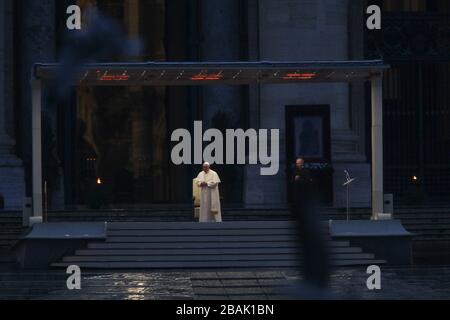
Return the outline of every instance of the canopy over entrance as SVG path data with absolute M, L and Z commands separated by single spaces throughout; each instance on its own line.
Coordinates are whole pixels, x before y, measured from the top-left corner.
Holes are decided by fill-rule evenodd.
M 278 62 L 263 61 L 259 62 L 153 62 L 131 63 L 104 63 L 86 64 L 79 68 L 74 79 L 68 79 L 71 84 L 77 86 L 183 86 L 222 85 L 275 84 L 323 83 L 339 83 L 357 81 L 371 81 L 372 87 L 372 205 L 373 219 L 377 219 L 379 213 L 383 213 L 383 140 L 382 76 L 384 70 L 390 67 L 380 60 L 370 61 L 312 61 Z M 34 65 L 32 84 L 33 96 L 32 116 L 33 130 L 33 215 L 31 223 L 42 223 L 43 203 L 42 180 L 42 134 L 41 121 L 42 99 L 42 87 L 45 82 L 57 81 L 64 77 L 64 71 L 59 64 L 44 64 L 38 63 Z M 71 73 L 66 77 L 73 77 Z
M 308 82 L 348 82 L 356 80 L 368 80 L 380 74 L 383 70 L 389 68 L 381 60 L 373 61 L 328 61 L 306 62 L 215 62 L 162 62 L 90 64 L 82 67 L 78 72 L 74 84 L 99 86 L 103 85 L 142 86 L 176 86 L 226 84 L 230 85 L 291 83 Z M 59 66 L 55 64 L 36 64 L 34 71 L 35 79 L 46 81 L 55 79 Z

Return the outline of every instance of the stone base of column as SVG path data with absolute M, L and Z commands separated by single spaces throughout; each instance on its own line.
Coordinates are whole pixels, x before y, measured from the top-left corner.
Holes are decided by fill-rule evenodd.
M 22 161 L 10 152 L 14 145 L 14 141 L 7 136 L 0 134 L 0 195 L 2 196 L 4 203 L 4 210 L 22 210 L 23 202 L 25 195 L 25 175 Z M 1 213 L 1 207 L 0 209 L 0 215 Z
M 0 194 L 3 198 L 5 207 L 4 210 L 22 210 L 23 202 L 25 195 L 25 182 L 24 171 L 23 167 L 17 166 L 3 166 L 0 163 Z M 1 215 L 1 208 L 0 213 Z
M 354 162 L 362 163 L 366 162 L 366 156 L 360 146 L 364 143 L 358 135 L 350 131 L 344 130 L 335 130 L 332 134 L 332 144 L 333 162 L 344 163 L 356 163 Z
M 7 166 L 13 167 L 22 166 L 22 161 L 14 155 L 11 152 L 15 144 L 15 142 L 10 138 L 7 135 L 0 133 L 0 167 L 9 167 Z M 0 131 L 3 131 L 3 128 L 0 128 Z

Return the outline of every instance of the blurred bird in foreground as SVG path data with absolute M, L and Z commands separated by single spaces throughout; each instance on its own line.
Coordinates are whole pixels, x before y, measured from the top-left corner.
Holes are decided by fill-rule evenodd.
M 316 210 L 317 192 L 316 186 L 314 182 L 314 178 L 308 168 L 305 167 L 305 161 L 300 158 L 296 162 L 292 179 L 293 189 L 293 197 L 292 214 L 296 222 L 298 240 L 302 246 L 302 255 L 298 258 L 302 262 L 303 270 L 303 284 L 297 288 L 294 288 L 290 294 L 293 298 L 302 299 L 331 299 L 331 295 L 328 293 L 329 275 L 329 265 L 327 247 L 326 247 L 319 214 Z

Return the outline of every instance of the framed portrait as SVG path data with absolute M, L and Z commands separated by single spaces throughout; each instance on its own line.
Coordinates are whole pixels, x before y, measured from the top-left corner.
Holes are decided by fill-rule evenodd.
M 330 107 L 327 105 L 309 105 L 307 106 L 287 106 L 286 115 L 286 128 L 287 158 L 290 162 L 294 162 L 296 158 L 302 157 L 308 162 L 328 163 L 331 161 L 330 134 Z
M 323 130 L 323 118 L 318 116 L 311 116 L 309 117 L 297 117 L 294 119 L 295 147 L 295 153 L 299 156 L 306 158 L 314 158 L 316 159 L 324 157 Z

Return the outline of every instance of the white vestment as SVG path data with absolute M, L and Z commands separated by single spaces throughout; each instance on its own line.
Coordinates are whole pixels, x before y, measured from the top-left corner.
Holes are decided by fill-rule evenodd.
M 197 186 L 201 189 L 200 198 L 200 209 L 199 222 L 222 222 L 221 207 L 220 200 L 219 185 L 221 182 L 219 177 L 217 173 L 213 170 L 209 170 L 207 174 L 203 171 L 199 174 L 196 180 Z M 207 187 L 201 187 L 201 183 L 207 183 Z

